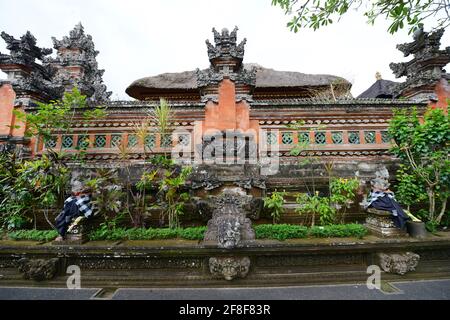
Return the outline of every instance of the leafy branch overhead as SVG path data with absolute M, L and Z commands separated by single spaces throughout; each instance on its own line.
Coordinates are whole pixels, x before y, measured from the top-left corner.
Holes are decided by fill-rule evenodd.
M 398 0 L 373 0 L 369 1 L 357 0 L 272 0 L 272 6 L 278 6 L 285 11 L 285 14 L 292 17 L 287 26 L 291 31 L 296 32 L 302 28 L 311 28 L 315 30 L 339 20 L 351 9 L 358 11 L 363 11 L 364 16 L 368 18 L 368 23 L 374 24 L 375 20 L 384 18 L 391 23 L 387 31 L 392 34 L 403 28 L 407 27 L 410 34 L 426 23 L 433 29 L 444 28 L 450 25 L 450 0 L 414 0 L 410 1 Z

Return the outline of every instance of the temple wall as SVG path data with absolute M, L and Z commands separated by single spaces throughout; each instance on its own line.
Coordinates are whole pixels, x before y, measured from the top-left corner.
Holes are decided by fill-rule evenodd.
M 450 86 L 447 79 L 441 79 L 436 86 L 435 92 L 437 97 L 437 101 L 436 102 L 432 102 L 430 103 L 430 107 L 435 108 L 440 108 L 448 112 L 448 107 L 450 96 Z
M 0 85 L 0 136 L 8 136 L 12 134 L 12 127 L 14 124 L 14 114 L 13 114 L 16 95 L 10 83 L 4 83 Z

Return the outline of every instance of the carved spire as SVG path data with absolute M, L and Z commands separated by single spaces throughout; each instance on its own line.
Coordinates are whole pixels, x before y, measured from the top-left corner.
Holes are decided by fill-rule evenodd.
M 197 83 L 200 88 L 210 85 L 216 85 L 225 77 L 234 81 L 237 83 L 244 84 L 254 87 L 256 80 L 256 68 L 249 70 L 244 69 L 242 63 L 245 51 L 244 49 L 246 42 L 245 38 L 237 45 L 237 35 L 238 27 L 235 27 L 231 33 L 225 27 L 220 33 L 214 28 L 212 29 L 215 45 L 212 45 L 208 39 L 206 41 L 208 56 L 211 63 L 210 68 L 204 72 L 197 69 Z
M 445 76 L 445 72 L 444 68 L 446 64 L 450 62 L 450 47 L 446 47 L 445 50 L 440 50 L 440 41 L 445 29 L 440 29 L 434 32 L 424 32 L 422 28 L 416 31 L 413 36 L 414 41 L 410 43 L 406 43 L 397 45 L 397 49 L 404 53 L 405 57 L 413 54 L 413 59 L 405 63 L 391 63 L 390 67 L 397 78 L 406 76 L 406 81 L 396 86 L 395 90 L 399 96 L 414 97 L 426 100 L 426 97 L 418 97 L 421 95 L 428 95 L 434 91 L 434 86 L 441 78 Z
M 36 45 L 36 39 L 29 31 L 18 39 L 4 32 L 0 33 L 6 44 L 10 54 L 0 54 L 0 69 L 6 73 L 17 95 L 16 100 L 20 100 L 24 106 L 31 104 L 30 94 L 37 99 L 43 101 L 58 98 L 62 92 L 62 88 L 51 81 L 55 71 L 52 68 L 38 63 L 39 61 L 45 61 L 48 55 L 52 53 L 52 49 L 45 48 L 41 48 Z
M 19 39 L 16 39 L 12 36 L 2 31 L 1 36 L 7 44 L 7 49 L 10 50 L 10 56 L 7 57 L 11 63 L 24 65 L 31 67 L 36 59 L 43 60 L 45 56 L 52 53 L 52 49 L 48 48 L 41 48 L 36 46 L 36 39 L 29 31 Z
M 80 22 L 70 31 L 69 36 L 64 36 L 62 40 L 58 40 L 52 36 L 54 47 L 57 51 L 57 57 L 54 59 L 47 59 L 46 63 L 59 69 L 53 81 L 65 86 L 66 90 L 71 90 L 73 86 L 77 86 L 83 94 L 87 95 L 89 100 L 99 102 L 105 101 L 109 99 L 111 92 L 107 92 L 102 78 L 104 70 L 98 69 L 98 64 L 96 58 L 99 52 L 95 50 L 94 43 L 91 36 L 84 33 L 84 28 Z
M 238 46 L 237 43 L 237 35 L 238 27 L 235 27 L 231 33 L 229 32 L 227 28 L 222 29 L 221 33 L 217 32 L 215 28 L 212 29 L 214 36 L 215 47 L 207 39 L 206 42 L 208 49 L 208 55 L 210 60 L 218 58 L 223 58 L 232 57 L 238 59 L 242 61 L 244 54 L 244 48 L 246 41 L 245 37 Z

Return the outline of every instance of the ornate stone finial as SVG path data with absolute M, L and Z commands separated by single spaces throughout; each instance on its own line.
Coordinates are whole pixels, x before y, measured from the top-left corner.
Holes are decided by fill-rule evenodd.
M 59 86 L 51 81 L 54 74 L 55 70 L 47 66 L 39 64 L 37 60 L 45 61 L 50 53 L 52 53 L 52 49 L 36 47 L 36 39 L 28 30 L 27 33 L 17 39 L 5 32 L 1 32 L 1 36 L 7 44 L 7 49 L 10 50 L 10 54 L 0 54 L 0 68 L 6 73 L 17 95 L 17 99 L 23 99 L 24 105 L 28 105 L 32 102 L 29 98 L 30 94 L 40 97 L 43 100 L 47 100 L 59 98 L 60 93 L 62 92 Z
M 238 83 L 246 84 L 252 87 L 255 86 L 256 80 L 256 68 L 252 68 L 251 70 L 247 70 L 243 67 L 242 62 L 244 56 L 246 40 L 245 38 L 237 45 L 237 35 L 238 27 L 236 26 L 230 33 L 227 28 L 223 28 L 220 34 L 214 27 L 212 30 L 214 37 L 214 45 L 208 40 L 205 41 L 208 55 L 211 65 L 209 69 L 205 71 L 197 70 L 197 84 L 199 88 L 208 86 L 212 84 L 216 85 L 225 78 L 228 78 Z
M 10 56 L 6 56 L 1 60 L 9 59 L 9 62 L 15 64 L 19 64 L 27 66 L 32 66 L 36 59 L 41 60 L 46 56 L 52 53 L 52 49 L 48 48 L 41 48 L 36 46 L 36 39 L 28 30 L 27 33 L 20 38 L 21 39 L 16 39 L 12 36 L 2 31 L 1 36 L 7 44 L 7 49 L 10 50 Z
M 87 95 L 89 101 L 102 102 L 107 101 L 112 93 L 107 91 L 102 78 L 104 70 L 98 69 L 98 65 L 96 58 L 99 52 L 95 50 L 94 43 L 91 36 L 84 33 L 84 28 L 80 22 L 70 31 L 69 36 L 64 36 L 62 40 L 58 40 L 52 36 L 54 47 L 57 51 L 57 57 L 54 59 L 47 59 L 46 63 L 59 69 L 53 81 L 58 83 L 66 88 L 66 90 L 71 90 L 73 86 L 77 86 L 83 94 Z M 73 72 L 74 68 L 80 71 L 74 76 Z
M 406 76 L 406 82 L 396 85 L 395 90 L 397 95 L 403 95 L 407 97 L 413 97 L 421 93 L 421 98 L 426 98 L 423 100 L 428 100 L 429 93 L 433 93 L 435 84 L 445 75 L 444 66 L 450 62 L 450 47 L 446 47 L 445 50 L 440 50 L 440 41 L 444 33 L 444 29 L 439 29 L 433 32 L 425 32 L 421 26 L 413 35 L 414 41 L 412 42 L 397 45 L 397 49 L 401 51 L 405 57 L 412 55 L 415 57 L 410 61 L 405 63 L 390 63 L 390 67 L 397 78 Z
M 382 78 L 381 73 L 377 71 L 375 75 L 377 81 L 378 80 L 382 80 Z
M 230 56 L 237 59 L 242 60 L 244 55 L 244 48 L 246 41 L 245 37 L 239 45 L 237 45 L 237 35 L 238 27 L 236 26 L 230 34 L 227 28 L 222 29 L 221 33 L 217 32 L 215 28 L 212 29 L 214 36 L 215 47 L 207 40 L 206 41 L 208 48 L 208 55 L 210 60 L 220 57 L 225 57 Z

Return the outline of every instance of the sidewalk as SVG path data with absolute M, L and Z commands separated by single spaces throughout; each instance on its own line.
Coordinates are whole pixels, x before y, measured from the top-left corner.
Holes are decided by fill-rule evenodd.
M 55 299 L 63 300 L 67 299 L 76 300 L 99 299 L 126 300 L 450 300 L 450 279 L 434 280 L 385 283 L 381 288 L 385 291 L 375 290 L 370 290 L 363 284 L 330 285 L 316 286 L 261 288 L 169 288 L 153 288 L 139 289 L 121 288 L 108 295 L 102 295 L 102 289 L 85 289 L 73 290 L 57 288 L 24 288 L 0 287 L 0 300 L 13 300 L 17 299 L 26 300 L 51 300 Z

